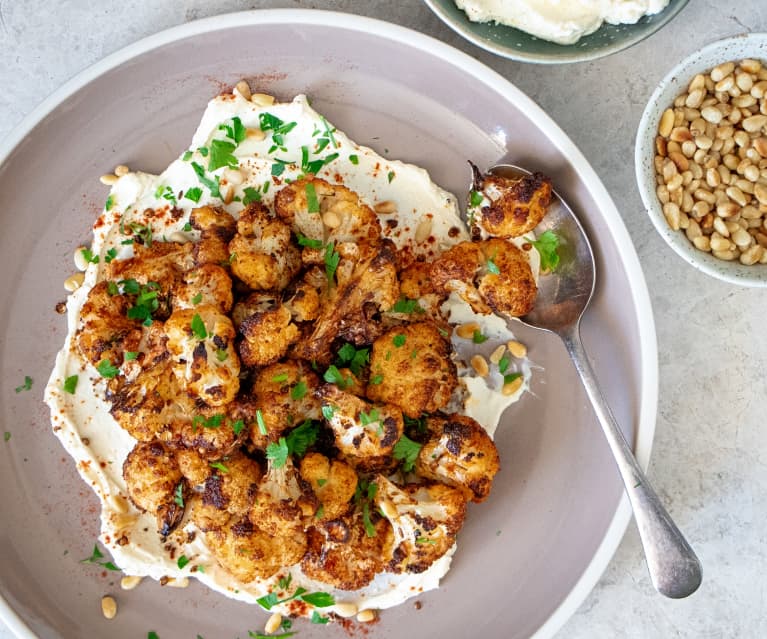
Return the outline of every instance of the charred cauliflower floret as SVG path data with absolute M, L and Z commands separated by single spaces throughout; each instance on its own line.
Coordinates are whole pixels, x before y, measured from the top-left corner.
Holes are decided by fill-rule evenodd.
M 319 501 L 322 514 L 318 519 L 322 521 L 329 521 L 342 516 L 349 510 L 358 482 L 357 474 L 352 467 L 341 461 L 329 459 L 320 453 L 310 452 L 303 457 L 300 463 L 300 474 L 310 485 Z
M 133 246 L 134 256 L 127 259 L 113 260 L 105 265 L 105 279 L 117 282 L 128 280 L 134 280 L 142 286 L 152 282 L 157 284 L 163 295 L 167 294 L 181 273 L 193 267 L 192 243 L 161 242 L 155 241 L 148 245 L 140 244 L 134 241 Z
M 176 310 L 165 323 L 165 331 L 168 336 L 167 348 L 175 364 L 174 370 L 185 382 L 188 389 L 210 406 L 218 407 L 230 403 L 235 397 L 239 389 L 240 363 L 234 347 L 235 330 L 230 319 L 214 306 L 208 305 L 201 305 L 191 309 Z
M 249 516 L 253 525 L 272 535 L 284 534 L 292 530 L 304 530 L 305 526 L 315 514 L 318 507 L 318 502 L 309 485 L 301 476 L 293 464 L 291 457 L 287 456 L 282 464 L 270 461 L 267 473 L 259 484 Z
M 307 281 L 300 281 L 286 291 L 286 295 L 284 299 L 284 304 L 289 310 L 294 321 L 301 322 L 305 322 L 315 320 L 319 315 L 321 307 L 321 299 L 317 288 Z
M 199 455 L 196 451 L 183 448 L 174 449 L 175 456 L 181 472 L 193 490 L 202 489 L 208 477 L 214 472 L 208 460 Z
M 433 479 L 461 490 L 474 502 L 481 502 L 489 495 L 494 477 L 499 469 L 499 457 L 495 444 L 481 425 L 471 418 L 463 415 L 453 414 L 445 417 L 433 416 L 426 419 L 426 425 L 430 435 L 429 439 L 421 449 L 416 462 L 416 471 L 420 476 Z
M 408 310 L 404 317 L 409 321 L 414 318 L 427 317 L 434 319 L 440 318 L 439 307 L 448 294 L 443 290 L 438 291 L 432 282 L 431 273 L 431 262 L 415 262 L 399 273 L 400 293 L 406 304 L 410 300 L 416 301 L 418 305 Z
M 232 257 L 231 264 L 232 272 L 253 290 L 282 290 L 287 286 L 300 269 L 301 265 L 300 252 L 291 242 L 290 228 L 281 220 L 271 217 L 266 208 L 260 203 L 252 203 L 241 213 L 237 223 L 237 233 L 229 243 L 228 249 Z
M 532 310 L 537 292 L 537 286 L 527 257 L 523 251 L 510 242 L 500 239 L 493 239 L 480 242 L 463 242 L 449 249 L 432 263 L 431 274 L 435 287 L 446 292 L 456 292 L 479 313 L 486 314 L 492 311 L 511 317 L 521 317 Z
M 379 474 L 375 481 L 378 487 L 374 499 L 376 505 L 389 521 L 393 530 L 392 554 L 387 569 L 396 573 L 406 572 L 417 573 L 423 572 L 451 548 L 464 521 L 466 509 L 466 499 L 461 491 L 442 484 L 409 484 L 401 488 Z
M 333 431 L 336 445 L 343 459 L 359 470 L 371 472 L 387 469 L 393 465 L 392 449 L 404 432 L 404 422 L 401 410 L 392 404 L 371 404 L 347 392 L 340 390 L 335 384 L 324 384 L 317 393 L 321 399 L 324 417 Z
M 110 294 L 110 282 L 102 281 L 95 285 L 89 292 L 80 314 L 81 325 L 75 336 L 75 343 L 81 355 L 95 366 L 105 359 L 114 365 L 122 363 L 125 351 L 138 351 L 142 336 L 141 323 L 128 318 L 128 311 L 133 304 L 127 295 Z
M 231 254 L 228 249 L 228 243 L 234 235 L 236 230 L 236 222 L 230 214 L 216 207 L 204 206 L 192 210 L 190 216 L 190 224 L 192 228 L 200 232 L 200 238 L 198 242 L 191 244 L 194 263 L 197 267 L 207 263 L 222 265 L 229 263 Z
M 455 364 L 450 360 L 450 346 L 433 322 L 419 322 L 392 328 L 374 342 L 370 361 L 371 381 L 367 387 L 367 395 L 370 399 L 394 404 L 410 417 L 416 418 L 425 412 L 432 413 L 445 407 L 458 383 Z
M 181 279 L 176 285 L 173 291 L 172 300 L 174 310 L 195 308 L 201 305 L 213 305 L 222 313 L 229 313 L 233 305 L 232 281 L 225 269 L 216 264 L 206 263 L 199 267 L 183 273 Z
M 139 442 L 127 456 L 123 465 L 123 474 L 130 499 L 140 509 L 156 516 L 158 532 L 165 537 L 176 527 L 183 517 L 184 509 L 175 499 L 176 491 L 180 483 L 184 491 L 183 477 L 173 454 L 159 442 Z
M 385 557 L 391 556 L 392 528 L 385 519 L 375 517 L 375 523 L 371 523 L 373 534 L 368 534 L 359 510 L 342 517 L 334 520 L 323 521 L 308 530 L 308 547 L 301 563 L 302 570 L 308 577 L 342 590 L 356 590 L 364 587 L 372 581 L 376 574 L 383 571 L 386 566 Z
M 289 361 L 276 363 L 259 370 L 255 378 L 252 391 L 253 403 L 261 413 L 261 424 L 257 419 L 251 420 L 250 437 L 256 447 L 264 449 L 270 441 L 276 441 L 279 435 L 292 426 L 296 426 L 307 419 L 321 419 L 320 402 L 314 395 L 319 386 L 319 379 L 307 364 L 294 360 Z
M 189 406 L 189 411 L 185 417 L 178 416 L 168 423 L 167 427 L 158 434 L 158 438 L 173 448 L 183 448 L 194 451 L 205 459 L 218 459 L 229 454 L 237 448 L 245 437 L 244 426 L 235 425 L 236 419 L 229 417 L 219 409 L 195 403 Z
M 300 333 L 298 328 L 293 322 L 290 310 L 279 302 L 275 297 L 265 293 L 255 293 L 248 298 L 249 309 L 258 309 L 246 315 L 240 322 L 239 330 L 243 338 L 239 347 L 240 355 L 244 364 L 250 367 L 269 365 L 284 357 L 290 347 L 299 339 Z
M 222 526 L 233 516 L 240 518 L 247 516 L 263 473 L 258 463 L 241 453 L 237 452 L 215 463 L 215 467 L 209 467 L 210 471 L 204 482 L 199 501 L 196 501 L 192 510 L 192 519 L 201 530 L 206 531 Z
M 399 285 L 397 279 L 393 246 L 389 241 L 385 241 L 367 259 L 354 263 L 350 276 L 336 286 L 328 297 L 310 335 L 297 345 L 294 352 L 295 356 L 327 366 L 332 360 L 331 344 L 340 338 L 358 345 L 371 343 L 382 330 L 376 318 L 381 312 L 389 310 L 399 298 Z
M 377 243 L 381 235 L 381 230 L 377 215 L 372 209 L 361 201 L 358 195 L 344 186 L 331 184 L 324 180 L 316 178 L 305 178 L 294 182 L 280 190 L 275 199 L 275 209 L 278 216 L 291 226 L 294 232 L 312 240 L 320 241 L 323 245 L 330 244 L 338 245 L 344 243 Z M 323 263 L 322 249 L 305 247 L 303 259 L 305 263 Z
M 230 522 L 218 528 L 205 532 L 205 542 L 221 565 L 236 578 L 245 583 L 252 581 L 257 578 L 266 579 L 274 575 L 282 568 L 299 562 L 306 552 L 306 535 L 303 530 L 295 529 L 283 531 L 276 535 L 270 535 L 254 526 L 247 518 L 238 519 L 234 518 Z
M 483 204 L 470 208 L 470 213 L 472 237 L 477 238 L 487 235 L 497 237 L 518 237 L 533 230 L 544 217 L 551 202 L 552 188 L 551 179 L 538 172 L 528 175 L 521 174 L 516 177 L 505 177 L 489 174 L 483 175 L 472 163 L 472 168 L 474 179 L 473 190 L 483 195 Z

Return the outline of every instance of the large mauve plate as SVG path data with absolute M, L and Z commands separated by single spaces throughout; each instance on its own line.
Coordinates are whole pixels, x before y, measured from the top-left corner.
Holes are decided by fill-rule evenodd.
M 427 167 L 436 182 L 464 198 L 469 178 L 467 158 L 484 167 L 504 159 L 548 173 L 587 227 L 597 253 L 598 289 L 583 326 L 584 341 L 617 418 L 643 465 L 647 464 L 654 428 L 657 388 L 657 352 L 649 298 L 634 248 L 608 193 L 579 151 L 547 115 L 511 84 L 473 59 L 426 36 L 390 24 L 348 15 L 298 10 L 239 13 L 196 22 L 150 37 L 103 60 L 56 92 L 7 138 L 0 152 L 0 253 L 3 257 L 0 357 L 3 429 L 12 437 L 0 446 L 0 557 L 0 615 L 20 636 L 142 638 L 152 629 L 163 639 L 200 637 L 229 639 L 262 628 L 269 613 L 227 599 L 194 583 L 184 591 L 146 581 L 131 593 L 119 590 L 119 575 L 78 562 L 89 556 L 99 529 L 97 501 L 52 433 L 41 392 L 66 331 L 65 320 L 53 308 L 66 297 L 61 283 L 73 270 L 73 248 L 88 241 L 90 227 L 107 194 L 97 178 L 119 163 L 157 172 L 185 149 L 209 98 L 244 77 L 255 87 L 284 99 L 305 91 L 317 109 L 354 139 L 386 155 Z M 440 589 L 419 596 L 420 610 L 410 602 L 382 614 L 380 623 L 366 627 L 367 637 L 549 637 L 564 623 L 597 581 L 619 542 L 631 515 L 611 456 L 563 346 L 553 336 L 517 327 L 536 365 L 533 390 L 507 412 L 496 437 L 503 464 L 489 500 L 471 508 L 451 571 Z M 302 637 L 345 637 L 344 629 L 296 623 Z M 118 598 L 119 614 L 110 622 L 102 617 L 99 600 L 109 592 Z M 34 377 L 33 391 L 14 393 L 26 374 Z

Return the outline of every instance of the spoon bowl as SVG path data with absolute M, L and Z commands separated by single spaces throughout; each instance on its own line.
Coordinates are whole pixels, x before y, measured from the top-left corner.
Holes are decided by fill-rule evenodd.
M 538 294 L 532 311 L 519 319 L 530 327 L 555 333 L 562 339 L 578 373 L 613 454 L 633 510 L 653 586 L 663 595 L 673 598 L 684 598 L 696 591 L 702 580 L 701 565 L 694 552 L 665 509 L 636 460 L 600 389 L 598 381 L 590 364 L 580 337 L 580 320 L 587 308 L 595 288 L 596 274 L 594 255 L 586 233 L 567 203 L 554 190 L 550 209 L 535 231 L 553 230 L 559 239 L 557 267 L 539 277 Z M 489 172 L 500 177 L 514 178 L 530 173 L 519 166 L 505 164 L 492 167 Z

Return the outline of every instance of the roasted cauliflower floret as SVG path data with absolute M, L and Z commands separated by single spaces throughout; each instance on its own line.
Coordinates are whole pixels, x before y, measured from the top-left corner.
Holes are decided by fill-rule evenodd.
M 292 529 L 280 532 L 277 536 L 271 535 L 253 525 L 247 518 L 234 519 L 219 528 L 205 532 L 205 541 L 220 564 L 236 578 L 247 583 L 257 578 L 266 579 L 274 575 L 282 568 L 299 562 L 306 552 L 306 535 L 302 529 Z
M 420 476 L 432 479 L 462 490 L 468 498 L 475 502 L 481 502 L 489 495 L 494 477 L 499 469 L 499 457 L 495 444 L 481 425 L 469 417 L 457 414 L 445 416 L 431 416 L 425 422 L 430 435 L 429 439 L 421 449 L 416 462 L 416 471 Z
M 424 571 L 447 552 L 454 545 L 457 533 L 463 525 L 466 509 L 466 499 L 461 491 L 442 484 L 409 484 L 401 488 L 379 474 L 375 481 L 378 487 L 374 497 L 375 504 L 387 518 L 393 529 L 392 555 L 386 569 L 396 573 L 406 572 L 419 573 Z
M 343 459 L 357 469 L 370 472 L 391 468 L 393 461 L 392 454 L 394 446 L 404 431 L 404 422 L 401 409 L 391 404 L 371 404 L 331 384 L 324 384 L 316 394 L 321 398 L 325 418 L 333 432 L 336 445 Z
M 193 521 L 201 530 L 206 531 L 225 525 L 231 515 L 240 518 L 247 516 L 263 473 L 258 463 L 239 452 L 237 452 L 215 463 L 215 467 L 210 467 L 210 472 L 204 482 L 200 500 L 196 502 L 192 512 Z
M 374 318 L 379 314 L 390 309 L 399 298 L 399 287 L 396 274 L 394 250 L 390 242 L 386 241 L 369 258 L 353 264 L 351 275 L 332 289 L 332 294 L 327 298 L 310 336 L 297 345 L 294 352 L 295 356 L 327 366 L 332 360 L 331 344 L 340 338 L 358 345 L 371 343 L 381 332 L 380 323 Z
M 248 300 L 252 304 L 251 308 L 255 307 L 259 309 L 245 316 L 240 323 L 239 330 L 243 337 L 239 347 L 240 355 L 244 364 L 249 367 L 269 365 L 284 357 L 289 349 L 300 337 L 299 329 L 293 322 L 290 310 L 276 299 L 268 294 L 253 294 Z
M 230 319 L 215 307 L 210 305 L 201 305 L 191 309 L 176 310 L 165 323 L 165 330 L 168 336 L 167 348 L 175 364 L 174 370 L 179 377 L 185 381 L 187 389 L 204 401 L 207 405 L 216 407 L 226 405 L 234 399 L 239 389 L 240 362 L 234 347 L 235 330 Z
M 300 251 L 291 243 L 291 233 L 289 227 L 281 220 L 271 217 L 266 208 L 260 203 L 251 203 L 240 215 L 237 224 L 237 233 L 229 243 L 228 248 L 232 256 L 231 265 L 232 272 L 252 289 L 259 290 L 281 290 L 285 288 L 301 268 Z
M 126 351 L 138 351 L 142 336 L 141 323 L 128 318 L 127 313 L 133 304 L 127 295 L 110 294 L 110 282 L 102 281 L 95 285 L 89 292 L 80 314 L 81 325 L 75 336 L 75 343 L 81 355 L 95 366 L 105 359 L 115 365 L 121 364 Z
M 105 266 L 105 279 L 119 282 L 125 280 L 134 280 L 140 284 L 145 285 L 150 282 L 156 283 L 162 295 L 166 295 L 182 272 L 193 267 L 193 244 L 188 242 L 183 243 L 154 241 L 148 246 L 134 242 L 133 246 L 134 256 L 127 259 L 113 260 Z
M 216 264 L 206 263 L 199 267 L 183 273 L 181 279 L 176 285 L 173 291 L 172 300 L 174 310 L 195 308 L 201 305 L 213 305 L 222 313 L 229 313 L 233 305 L 232 281 L 225 269 Z
M 480 242 L 463 242 L 449 249 L 432 263 L 431 273 L 435 287 L 446 292 L 456 292 L 479 313 L 486 314 L 492 311 L 511 317 L 523 316 L 532 310 L 537 292 L 537 286 L 527 257 L 523 251 L 510 242 L 500 239 L 493 239 Z
M 196 451 L 183 448 L 173 450 L 181 472 L 186 479 L 189 486 L 196 490 L 202 491 L 207 478 L 214 472 L 208 460 L 199 455 Z
M 518 237 L 533 230 L 545 216 L 551 201 L 552 190 L 551 179 L 538 172 L 528 175 L 521 174 L 517 177 L 504 177 L 491 174 L 482 175 L 477 167 L 471 164 L 474 178 L 473 190 L 483 195 L 483 204 L 470 208 L 470 216 L 472 237 L 477 239 L 487 235 L 497 237 Z
M 301 476 L 293 464 L 291 457 L 287 456 L 284 463 L 279 464 L 270 460 L 267 473 L 259 484 L 249 516 L 252 523 L 260 529 L 272 535 L 283 534 L 291 530 L 303 530 L 314 515 L 318 507 L 318 502 L 309 485 Z
M 300 474 L 310 485 L 319 501 L 322 514 L 318 519 L 322 521 L 329 521 L 342 516 L 349 510 L 358 482 L 357 474 L 352 467 L 341 461 L 329 459 L 320 453 L 310 452 L 303 457 L 300 463 Z
M 194 262 L 197 267 L 207 263 L 222 265 L 229 263 L 231 254 L 228 249 L 228 243 L 234 235 L 236 230 L 236 222 L 230 214 L 216 207 L 204 206 L 192 210 L 190 216 L 190 224 L 192 228 L 200 232 L 200 238 L 198 242 L 191 244 Z
M 307 364 L 294 360 L 276 363 L 259 370 L 255 378 L 252 391 L 253 403 L 261 413 L 261 425 L 255 416 L 251 423 L 250 436 L 255 446 L 264 450 L 270 441 L 276 441 L 281 433 L 293 426 L 297 426 L 307 419 L 317 420 L 321 418 L 319 399 L 314 396 L 319 386 L 319 379 Z M 266 432 L 262 432 L 262 425 Z
M 306 281 L 302 281 L 297 283 L 286 291 L 286 296 L 284 300 L 284 304 L 291 313 L 294 321 L 301 322 L 305 322 L 315 320 L 319 315 L 321 308 L 321 300 L 320 295 L 316 287 Z
M 302 570 L 309 577 L 342 590 L 356 590 L 364 587 L 370 583 L 378 572 L 383 572 L 386 566 L 385 557 L 391 556 L 392 530 L 388 521 L 373 514 L 372 535 L 368 534 L 359 510 L 334 520 L 323 521 L 308 530 L 308 547 L 301 563 Z
M 158 532 L 165 537 L 178 525 L 184 515 L 184 508 L 177 503 L 175 496 L 179 484 L 185 491 L 185 485 L 182 474 L 173 454 L 159 442 L 139 442 L 127 456 L 123 465 L 123 475 L 131 501 L 142 510 L 156 516 Z
M 450 346 L 435 324 L 427 321 L 409 324 L 392 328 L 374 342 L 370 361 L 371 381 L 367 387 L 367 396 L 372 400 L 386 402 L 396 405 L 409 417 L 417 418 L 424 412 L 432 413 L 445 407 L 458 383 L 455 364 L 450 360 Z
M 324 180 L 316 178 L 305 178 L 294 182 L 281 189 L 275 198 L 275 209 L 278 216 L 291 226 L 294 232 L 312 240 L 322 241 L 322 245 L 346 243 L 358 244 L 366 242 L 372 244 L 378 242 L 382 233 L 377 216 L 372 209 L 361 201 L 358 195 L 344 186 L 331 184 Z M 308 263 L 322 263 L 322 250 L 308 247 L 304 251 L 304 261 Z

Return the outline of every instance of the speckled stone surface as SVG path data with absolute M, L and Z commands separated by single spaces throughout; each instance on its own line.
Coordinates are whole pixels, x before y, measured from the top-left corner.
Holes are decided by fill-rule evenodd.
M 470 45 L 440 23 L 422 3 L 412 0 L 397 2 L 328 1 L 282 2 L 227 0 L 178 0 L 166 3 L 151 0 L 93 1 L 0 0 L 0 137 L 6 134 L 41 100 L 77 72 L 116 49 L 162 29 L 202 17 L 237 10 L 280 7 L 312 7 L 360 13 L 413 27 L 454 45 L 497 70 L 537 101 L 572 138 L 595 168 L 617 204 L 638 251 L 649 286 L 657 324 L 660 370 L 660 397 L 656 438 L 649 474 L 664 502 L 698 553 L 704 567 L 704 582 L 699 592 L 684 601 L 665 600 L 654 592 L 646 572 L 637 535 L 632 525 L 600 583 L 558 635 L 563 639 L 638 638 L 754 639 L 767 636 L 767 532 L 767 441 L 764 430 L 767 341 L 763 336 L 767 291 L 727 285 L 694 270 L 668 248 L 653 228 L 642 207 L 634 178 L 633 153 L 635 132 L 645 103 L 659 80 L 680 59 L 706 43 L 725 36 L 767 30 L 767 4 L 760 0 L 745 0 L 730 3 L 693 0 L 672 23 L 646 41 L 626 51 L 596 62 L 544 68 L 503 60 Z M 0 627 L 0 639 L 11 639 L 10 632 Z

